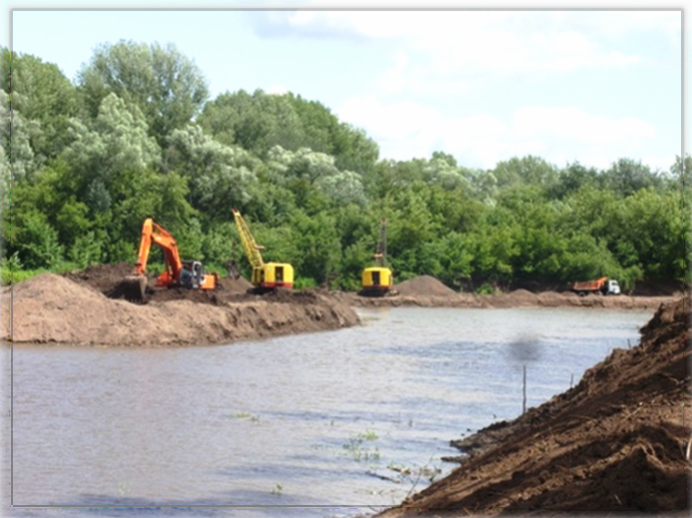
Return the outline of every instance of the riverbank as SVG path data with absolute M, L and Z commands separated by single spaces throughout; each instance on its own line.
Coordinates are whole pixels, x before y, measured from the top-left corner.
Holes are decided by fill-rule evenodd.
M 410 306 L 425 307 L 480 308 L 496 309 L 503 308 L 538 307 L 554 308 L 558 307 L 575 308 L 595 308 L 633 310 L 656 310 L 663 304 L 667 304 L 680 300 L 681 296 L 629 296 L 625 295 L 604 297 L 595 295 L 580 297 L 575 294 L 567 293 L 548 292 L 536 294 L 523 290 L 518 290 L 507 294 L 497 295 L 457 294 L 441 296 L 413 295 L 402 295 L 379 298 L 361 297 L 354 293 L 337 294 L 338 298 L 348 304 L 357 307 L 401 307 Z
M 98 346 L 162 347 L 218 344 L 276 336 L 338 329 L 360 324 L 355 308 L 408 306 L 474 308 L 560 307 L 652 310 L 676 300 L 676 296 L 626 296 L 608 297 L 592 295 L 583 298 L 571 293 L 546 292 L 535 294 L 523 289 L 499 295 L 482 295 L 456 292 L 431 276 L 419 276 L 396 285 L 393 296 L 374 298 L 351 293 L 312 289 L 281 291 L 260 296 L 246 293 L 251 284 L 244 279 L 221 278 L 217 290 L 155 289 L 155 278 L 151 276 L 144 304 L 136 304 L 122 299 L 116 288 L 122 279 L 131 274 L 132 266 L 126 262 L 114 265 L 95 265 L 81 271 L 57 275 L 45 273 L 1 290 L 8 317 L 0 322 L 0 336 L 4 342 L 10 342 L 10 325 L 14 343 L 60 344 Z M 9 306 L 10 292 L 12 296 L 11 314 Z
M 17 284 L 12 289 L 12 343 L 59 344 L 83 346 L 167 347 L 220 344 L 291 334 L 315 332 L 359 325 L 359 317 L 353 308 L 333 298 L 311 291 L 278 294 L 260 297 L 231 290 L 218 290 L 214 293 L 186 290 L 165 290 L 158 292 L 144 305 L 109 298 L 98 289 L 98 276 L 92 276 L 94 286 L 62 276 L 47 273 Z M 10 319 L 0 321 L 0 335 L 6 343 L 10 341 Z M 2 296 L 6 301 L 10 291 L 6 288 Z
M 511 511 L 542 513 L 549 511 L 669 511 L 687 515 L 688 503 L 687 490 L 692 468 L 690 461 L 690 398 L 687 366 L 690 355 L 690 296 L 662 306 L 643 328 L 640 345 L 631 349 L 616 349 L 603 361 L 587 371 L 578 385 L 514 420 L 496 423 L 464 439 L 451 442 L 464 453 L 453 460 L 462 463 L 459 468 L 401 504 L 378 515 L 382 518 L 413 516 L 438 516 L 440 510 L 454 516 L 477 515 L 493 516 Z
M 338 297 L 348 304 L 359 307 L 393 307 L 408 306 L 431 307 L 482 308 L 554 307 L 597 308 L 643 310 L 656 310 L 663 304 L 671 303 L 682 298 L 682 292 L 669 295 L 645 296 L 635 296 L 625 295 L 613 296 L 589 295 L 581 297 L 571 292 L 546 291 L 538 293 L 533 293 L 523 288 L 506 293 L 481 295 L 472 293 L 459 293 L 446 286 L 438 280 L 429 276 L 419 276 L 396 285 L 392 288 L 395 295 L 384 297 L 364 297 L 354 293 L 337 293 Z

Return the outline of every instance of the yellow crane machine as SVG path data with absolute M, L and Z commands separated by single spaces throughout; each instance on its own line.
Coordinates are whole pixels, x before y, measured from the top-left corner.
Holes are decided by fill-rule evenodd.
M 384 218 L 381 222 L 380 232 L 375 255 L 374 253 L 375 265 L 365 268 L 362 273 L 361 286 L 362 286 L 360 294 L 367 296 L 384 296 L 390 294 L 395 294 L 392 290 L 393 282 L 393 274 L 391 269 L 386 266 L 386 221 Z
M 264 263 L 260 252 L 264 247 L 257 244 L 241 214 L 237 209 L 231 209 L 239 232 L 240 239 L 252 269 L 251 283 L 253 287 L 252 291 L 256 293 L 262 293 L 280 288 L 285 288 L 289 289 L 293 288 L 294 276 L 294 270 L 292 265 L 288 263 L 282 263 L 272 262 Z

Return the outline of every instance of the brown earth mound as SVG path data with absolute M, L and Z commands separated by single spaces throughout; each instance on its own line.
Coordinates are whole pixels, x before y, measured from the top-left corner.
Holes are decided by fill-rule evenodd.
M 427 275 L 423 275 L 402 282 L 394 286 L 394 289 L 404 296 L 441 296 L 456 295 L 456 292 L 433 277 Z
M 66 273 L 63 276 L 78 284 L 85 286 L 105 294 L 115 286 L 120 281 L 127 276 L 133 275 L 134 267 L 131 263 L 122 262 L 114 265 L 93 265 L 86 268 L 84 270 Z M 153 284 L 153 276 L 151 280 Z
M 448 476 L 408 499 L 399 507 L 382 513 L 383 518 L 414 515 L 439 516 L 444 509 L 444 516 L 496 515 L 514 511 L 541 513 L 563 511 L 594 511 L 675 512 L 687 516 L 688 503 L 687 490 L 692 465 L 690 461 L 690 398 L 687 365 L 690 354 L 690 301 L 689 297 L 661 307 L 642 331 L 641 344 L 631 350 L 616 349 L 602 362 L 587 371 L 577 386 L 512 421 L 496 423 L 467 438 L 452 443 L 468 455 L 455 459 L 463 464 Z
M 252 284 L 244 278 L 240 277 L 236 279 L 228 277 L 223 277 L 219 279 L 219 287 L 224 290 L 231 292 L 245 293 L 248 289 L 252 288 Z
M 225 343 L 243 339 L 252 339 L 285 334 L 311 332 L 356 325 L 360 319 L 350 306 L 315 292 L 289 292 L 266 296 L 249 295 L 220 290 L 209 293 L 198 290 L 161 290 L 160 296 L 169 298 L 164 301 L 156 300 L 157 294 L 144 306 L 121 300 L 109 299 L 95 287 L 101 285 L 92 274 L 81 277 L 81 282 L 75 282 L 68 276 L 43 274 L 12 286 L 12 338 L 9 322 L 0 322 L 0 335 L 3 340 L 19 343 L 53 343 L 79 345 L 146 346 L 199 345 Z M 171 300 L 179 297 L 185 300 Z
M 152 301 L 189 300 L 196 302 L 215 304 L 229 300 L 237 300 L 236 294 L 246 294 L 247 290 L 252 288 L 252 284 L 243 277 L 236 279 L 228 277 L 220 277 L 216 291 L 202 291 L 179 288 L 168 289 L 155 287 L 156 281 L 156 275 L 148 274 L 148 286 L 145 303 Z M 81 285 L 86 286 L 111 298 L 123 298 L 122 291 L 116 289 L 120 282 L 127 277 L 133 275 L 134 267 L 131 263 L 122 262 L 114 265 L 92 265 L 81 271 L 65 273 L 63 276 Z

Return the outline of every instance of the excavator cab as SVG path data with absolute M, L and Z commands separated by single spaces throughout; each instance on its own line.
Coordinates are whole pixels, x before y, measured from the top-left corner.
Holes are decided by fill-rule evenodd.
M 361 280 L 361 289 L 359 294 L 363 296 L 371 296 L 378 297 L 397 294 L 392 290 L 393 282 L 393 277 L 392 270 L 386 266 L 386 219 L 381 221 L 380 233 L 375 254 L 374 253 L 375 265 L 366 268 L 362 271 Z
M 205 273 L 201 261 L 182 261 L 182 268 L 180 274 L 180 285 L 187 288 L 194 289 L 199 289 L 204 285 Z
M 370 296 L 384 296 L 391 290 L 393 282 L 393 277 L 392 272 L 389 268 L 380 266 L 374 266 L 363 269 L 361 283 L 362 287 L 361 291 L 361 295 Z

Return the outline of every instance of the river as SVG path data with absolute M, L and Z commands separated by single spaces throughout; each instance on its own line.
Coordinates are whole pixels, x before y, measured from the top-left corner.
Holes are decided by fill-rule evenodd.
M 45 516 L 46 510 L 16 506 L 47 506 L 71 516 L 178 516 L 183 509 L 200 516 L 301 516 L 332 517 L 368 513 L 397 504 L 411 491 L 418 491 L 457 466 L 440 458 L 459 454 L 449 443 L 496 421 L 515 417 L 522 412 L 523 371 L 526 367 L 527 407 L 536 406 L 577 383 L 586 369 L 606 357 L 613 348 L 638 344 L 638 329 L 649 320 L 653 312 L 585 309 L 494 309 L 384 308 L 359 311 L 364 325 L 349 329 L 218 346 L 165 349 L 94 348 L 42 346 L 14 346 L 12 353 L 12 503 L 20 516 Z

